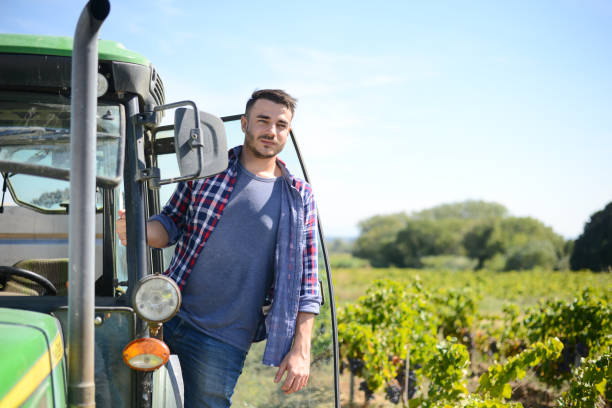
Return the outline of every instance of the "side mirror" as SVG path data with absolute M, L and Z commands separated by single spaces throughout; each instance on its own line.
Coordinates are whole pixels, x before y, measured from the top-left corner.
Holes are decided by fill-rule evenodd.
M 181 177 L 192 179 L 207 177 L 221 172 L 228 167 L 227 147 L 227 140 L 223 123 L 220 118 L 205 112 L 184 108 L 176 108 L 175 113 L 174 136 L 176 155 Z
M 228 166 L 227 147 L 227 138 L 225 132 L 225 128 L 221 119 L 208 113 L 197 110 L 196 104 L 191 101 L 183 101 L 155 107 L 154 112 L 158 112 L 170 109 L 176 109 L 174 125 L 157 127 L 153 131 L 153 138 L 154 142 L 151 148 L 155 155 L 175 153 L 180 173 L 179 177 L 160 179 L 160 169 L 156 167 L 143 170 L 141 179 L 146 179 L 151 181 L 149 188 L 157 189 L 162 185 L 212 176 L 225 170 Z M 160 139 L 156 139 L 155 135 L 163 133 L 174 129 L 174 138 L 164 137 Z M 191 109 L 183 108 L 190 105 Z

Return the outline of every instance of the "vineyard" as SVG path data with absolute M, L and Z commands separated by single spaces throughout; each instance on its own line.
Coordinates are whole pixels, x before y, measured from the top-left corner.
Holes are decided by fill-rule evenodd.
M 334 280 L 339 305 L 338 324 L 341 357 L 343 406 L 368 407 L 609 407 L 612 400 L 612 277 L 609 273 L 528 271 L 524 272 L 470 272 L 394 269 L 353 268 L 334 270 Z

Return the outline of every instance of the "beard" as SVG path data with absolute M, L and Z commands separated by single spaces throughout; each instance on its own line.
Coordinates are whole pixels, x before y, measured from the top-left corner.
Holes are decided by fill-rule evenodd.
M 245 134 L 244 147 L 250 151 L 256 158 L 263 159 L 273 158 L 283 150 L 285 143 L 280 144 L 276 138 L 263 135 L 255 136 L 247 127 Z M 265 145 L 260 140 L 269 140 L 275 144 Z

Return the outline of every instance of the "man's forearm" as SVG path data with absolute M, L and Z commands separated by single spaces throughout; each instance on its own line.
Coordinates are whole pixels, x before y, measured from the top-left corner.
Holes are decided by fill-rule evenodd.
M 310 352 L 312 330 L 315 314 L 304 312 L 298 312 L 292 349 L 299 353 L 305 357 L 310 357 Z
M 168 233 L 161 223 L 157 220 L 147 221 L 146 227 L 147 231 L 147 242 L 149 246 L 156 248 L 165 248 L 169 242 L 169 238 Z
M 291 349 L 283 359 L 280 365 L 274 380 L 275 384 L 279 382 L 284 372 L 287 371 L 286 379 L 281 388 L 287 394 L 295 392 L 305 387 L 308 381 L 310 369 L 310 348 L 311 334 L 315 315 L 312 313 L 302 312 L 298 312 L 295 332 Z

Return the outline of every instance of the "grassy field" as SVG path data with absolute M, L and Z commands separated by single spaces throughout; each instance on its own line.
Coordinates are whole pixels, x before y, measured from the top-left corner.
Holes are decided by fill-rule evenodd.
M 571 299 L 584 288 L 591 287 L 597 290 L 612 293 L 612 273 L 544 271 L 540 270 L 508 272 L 470 271 L 452 271 L 419 269 L 377 268 L 339 268 L 333 270 L 333 280 L 337 305 L 340 307 L 356 300 L 364 294 L 373 281 L 380 279 L 388 279 L 400 281 L 411 281 L 418 278 L 426 288 L 430 290 L 457 288 L 471 288 L 480 299 L 479 311 L 483 313 L 493 313 L 500 312 L 503 304 L 512 303 L 527 307 L 535 304 L 540 300 L 555 298 L 566 300 Z

